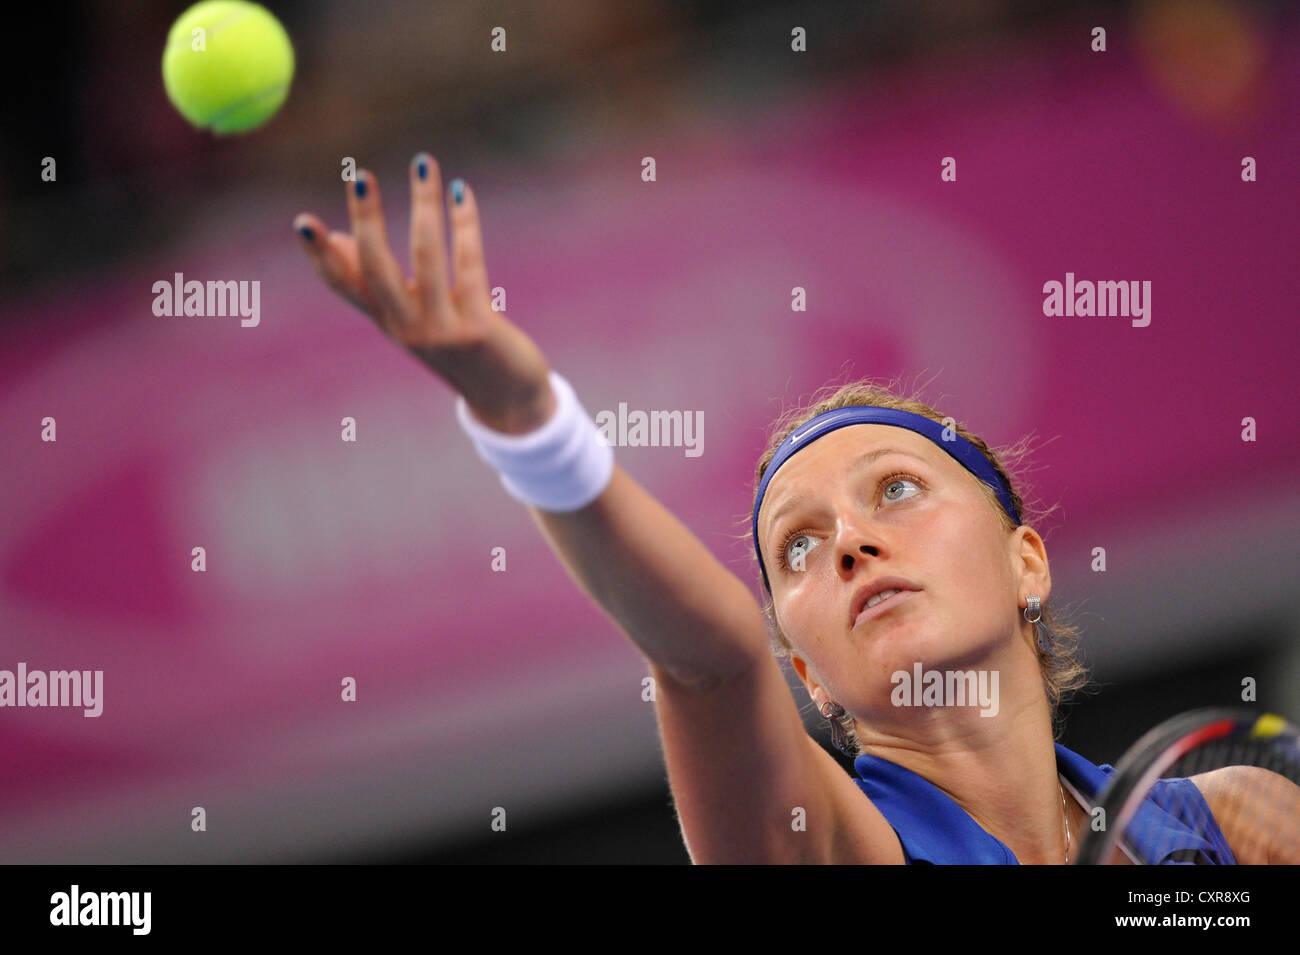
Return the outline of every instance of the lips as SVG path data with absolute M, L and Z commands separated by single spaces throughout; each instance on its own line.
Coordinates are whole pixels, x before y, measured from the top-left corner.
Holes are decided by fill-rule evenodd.
M 850 609 L 850 625 L 855 626 L 884 612 L 914 596 L 921 588 L 909 579 L 894 576 L 887 576 L 873 580 L 855 592 Z M 872 598 L 889 591 L 898 591 L 891 596 L 879 601 L 873 606 L 868 606 Z

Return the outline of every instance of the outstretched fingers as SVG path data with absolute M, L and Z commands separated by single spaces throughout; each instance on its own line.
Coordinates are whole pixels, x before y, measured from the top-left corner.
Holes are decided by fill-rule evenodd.
M 410 174 L 412 197 L 410 233 L 413 278 L 408 280 L 389 247 L 378 184 L 370 171 L 358 170 L 355 182 L 347 184 L 347 202 L 353 233 L 330 232 L 318 218 L 305 212 L 293 222 L 316 270 L 330 287 L 369 316 L 391 337 L 405 345 L 429 348 L 478 342 L 494 326 L 480 220 L 474 193 L 458 178 L 444 191 L 439 165 L 429 153 L 421 152 L 412 160 Z M 451 235 L 451 265 L 447 260 L 448 221 Z

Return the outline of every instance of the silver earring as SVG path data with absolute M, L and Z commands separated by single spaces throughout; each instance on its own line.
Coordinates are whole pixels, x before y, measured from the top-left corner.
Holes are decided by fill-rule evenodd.
M 1023 612 L 1024 619 L 1035 625 L 1037 633 L 1037 642 L 1040 650 L 1047 653 L 1052 653 L 1051 644 L 1052 640 L 1050 630 L 1042 621 L 1041 601 L 1038 595 L 1034 594 L 1028 596 L 1027 601 L 1028 605 Z
M 832 743 L 836 749 L 849 756 L 855 755 L 848 744 L 845 723 L 852 719 L 846 717 L 846 712 L 842 706 L 832 701 L 828 701 L 820 706 L 820 713 L 830 721 Z

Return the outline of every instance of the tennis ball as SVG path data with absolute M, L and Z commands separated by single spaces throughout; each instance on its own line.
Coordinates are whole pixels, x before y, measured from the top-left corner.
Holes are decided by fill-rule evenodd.
M 294 70 L 293 49 L 286 31 L 274 16 L 262 6 L 242 0 L 203 0 L 182 13 L 170 29 L 162 61 L 163 83 L 171 103 L 193 125 L 220 135 L 247 132 L 263 124 L 275 114 L 287 97 Z

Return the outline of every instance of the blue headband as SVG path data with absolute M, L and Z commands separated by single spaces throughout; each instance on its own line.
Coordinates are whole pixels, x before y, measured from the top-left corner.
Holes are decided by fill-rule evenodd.
M 831 410 L 815 417 L 789 434 L 777 449 L 761 481 L 753 510 L 753 539 L 765 585 L 771 593 L 770 584 L 759 546 L 758 516 L 768 485 L 778 469 L 796 453 L 830 432 L 846 426 L 858 424 L 880 424 L 905 428 L 928 438 L 994 491 L 1001 505 L 1017 527 L 1022 523 L 1008 488 L 984 454 L 970 442 L 952 430 L 950 440 L 944 440 L 944 425 L 925 416 L 906 411 L 872 406 L 854 406 Z

